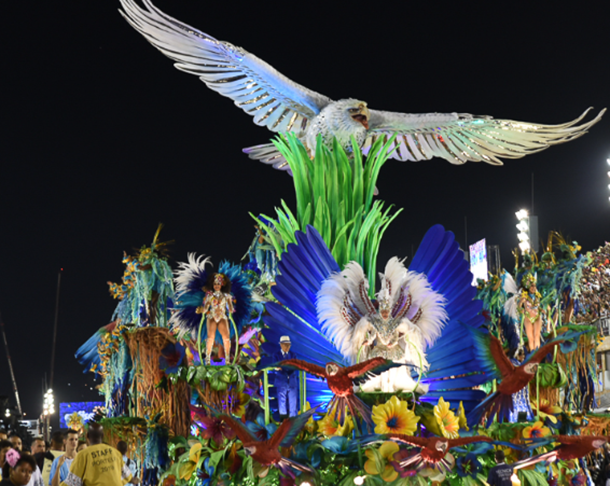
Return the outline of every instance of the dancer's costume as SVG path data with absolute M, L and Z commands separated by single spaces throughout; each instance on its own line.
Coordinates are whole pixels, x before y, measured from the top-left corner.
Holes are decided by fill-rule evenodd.
M 227 311 L 235 311 L 232 316 L 239 333 L 244 325 L 249 321 L 252 305 L 251 296 L 252 290 L 248 284 L 247 277 L 239 265 L 230 265 L 227 261 L 222 261 L 217 271 L 231 281 L 231 295 L 220 292 L 205 292 L 201 289 L 206 285 L 209 274 L 206 266 L 210 263 L 209 259 L 202 256 L 196 257 L 194 253 L 188 253 L 188 262 L 180 262 L 175 272 L 176 301 L 170 324 L 173 328 L 177 329 L 179 338 L 189 333 L 194 340 L 198 340 L 202 315 L 196 311 L 202 306 L 205 317 L 219 323 L 220 319 L 227 319 L 230 339 L 235 339 L 235 331 L 228 321 L 229 317 Z M 200 341 L 213 344 L 215 336 L 207 336 L 207 326 L 202 326 L 201 331 Z M 236 300 L 233 307 L 233 296 Z

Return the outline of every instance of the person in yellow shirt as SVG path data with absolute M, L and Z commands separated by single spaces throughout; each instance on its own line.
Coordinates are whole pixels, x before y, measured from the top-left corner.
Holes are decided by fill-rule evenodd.
M 128 468 L 124 465 L 121 453 L 113 447 L 103 443 L 103 427 L 99 424 L 92 424 L 89 428 L 87 435 L 89 446 L 77 454 L 70 468 L 70 472 L 65 480 L 61 482 L 60 486 L 121 486 L 127 482 L 134 484 L 139 484 L 139 478 L 133 477 Z

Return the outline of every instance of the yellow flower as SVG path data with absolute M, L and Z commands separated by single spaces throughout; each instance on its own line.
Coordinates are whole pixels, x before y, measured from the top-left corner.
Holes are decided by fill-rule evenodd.
M 539 409 L 537 410 L 536 403 L 531 402 L 532 410 L 537 411 L 539 418 L 543 421 L 548 418 L 553 424 L 557 424 L 557 419 L 555 415 L 562 413 L 562 408 L 557 406 L 550 405 L 549 401 L 545 399 L 540 399 Z
M 340 424 L 334 415 L 328 414 L 323 419 L 318 422 L 318 428 L 321 433 L 326 436 L 342 436 L 346 437 L 350 434 L 353 429 L 353 422 L 350 416 L 345 417 L 343 425 Z
M 522 432 L 523 438 L 537 438 L 546 437 L 552 434 L 549 428 L 544 426 L 542 421 L 536 421 L 533 425 L 525 427 Z
M 306 424 L 305 425 L 304 429 L 307 433 L 312 434 L 314 434 L 317 428 L 318 424 L 318 422 L 313 419 L 313 416 L 310 416 L 310 417 Z M 306 412 L 311 409 L 310 403 L 306 401 L 305 409 L 304 407 L 303 413 Z
M 416 431 L 419 418 L 412 411 L 407 409 L 407 402 L 400 400 L 394 395 L 384 405 L 373 406 L 373 410 L 372 419 L 376 426 L 374 430 L 377 434 L 395 433 L 411 435 Z
M 460 429 L 465 429 L 463 430 L 469 431 L 469 429 L 467 425 L 467 421 L 465 413 L 465 410 L 463 406 L 463 402 L 460 401 L 460 404 L 458 410 L 458 421 Z
M 450 409 L 450 404 L 441 397 L 438 402 L 438 403 L 434 408 L 434 413 L 443 436 L 452 439 L 459 437 L 459 420 Z
M 394 460 L 393 455 L 399 451 L 399 447 L 394 441 L 386 441 L 380 446 L 378 450 L 368 449 L 364 452 L 368 459 L 363 467 L 368 474 L 375 475 L 380 475 L 385 482 L 391 482 L 397 479 L 398 473 L 390 463 L 390 462 Z

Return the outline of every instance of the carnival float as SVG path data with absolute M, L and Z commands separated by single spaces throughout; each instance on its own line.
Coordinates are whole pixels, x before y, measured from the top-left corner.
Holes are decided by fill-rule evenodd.
M 518 253 L 513 273 L 506 270 L 474 286 L 468 263 L 453 234 L 439 225 L 431 226 L 409 263 L 397 256 L 378 268 L 377 255 L 385 231 L 400 212 L 376 197 L 377 178 L 388 158 L 417 161 L 440 157 L 458 164 L 476 160 L 501 165 L 501 158 L 517 158 L 581 136 L 602 117 L 552 126 L 457 114 L 412 115 L 372 110 L 361 100 L 332 100 L 290 81 L 254 55 L 169 17 L 145 0 L 143 9 L 134 0 L 121 0 L 123 17 L 181 70 L 197 76 L 210 88 L 231 99 L 254 118 L 254 122 L 279 134 L 269 143 L 244 150 L 250 157 L 291 173 L 296 195 L 295 209 L 282 202 L 274 215 L 252 214 L 257 229 L 243 262 L 227 262 L 193 252 L 172 268 L 158 227 L 151 244 L 122 259 L 126 269 L 119 283 L 108 283 L 117 305 L 109 324 L 97 331 L 77 352 L 77 360 L 100 378 L 106 408 L 96 413 L 111 443 L 126 440 L 138 461 L 143 485 L 335 485 L 484 484 L 496 450 L 503 450 L 522 484 L 584 484 L 590 482 L 596 455 L 606 445 L 610 416 L 591 413 L 598 370 L 594 353 L 600 336 L 593 322 L 608 309 L 600 295 L 608 290 L 610 246 L 582 254 L 578 245 L 553 232 L 541 257 L 532 252 Z

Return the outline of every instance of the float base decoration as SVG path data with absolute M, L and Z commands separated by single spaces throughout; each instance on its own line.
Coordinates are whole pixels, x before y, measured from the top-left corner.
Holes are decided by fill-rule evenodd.
M 384 231 L 397 215 L 374 198 L 376 179 L 394 140 L 374 144 L 366 161 L 355 144 L 350 154 L 335 143 L 332 150 L 320 145 L 312 161 L 298 139 L 290 134 L 275 143 L 293 171 L 298 210 L 293 214 L 284 203 L 275 220 L 262 215 L 248 265 L 220 264 L 218 273 L 208 272 L 209 259 L 188 255 L 189 263 L 179 263 L 174 282 L 169 279 L 170 265 L 152 250 L 142 249 L 136 259 L 128 259 L 122 287 L 113 288 L 121 297 L 114 325 L 100 333 L 96 371 L 104 377 L 103 389 L 112 417 L 103 420 L 109 444 L 125 439 L 142 468 L 144 485 L 161 482 L 178 486 L 251 486 L 452 485 L 484 486 L 498 450 L 503 450 L 509 463 L 516 464 L 558 450 L 556 441 L 610 433 L 610 415 L 586 415 L 595 368 L 596 327 L 561 320 L 580 313 L 578 302 L 579 275 L 586 274 L 587 259 L 572 255 L 537 271 L 547 321 L 540 335 L 541 344 L 551 346 L 529 372 L 527 357 L 516 358 L 517 351 L 527 344 L 524 324 L 506 319 L 503 308 L 511 297 L 505 286 L 507 274 L 498 275 L 477 291 L 454 235 L 437 224 L 429 230 L 408 267 L 397 258 L 390 260 L 381 276 L 381 290 L 376 293 L 377 254 Z M 214 346 L 207 356 L 205 320 L 197 310 L 215 289 L 203 288 L 220 274 L 234 285 L 223 297 L 235 300 L 236 314 L 228 313 L 230 345 L 218 346 L 229 351 L 219 365 Z M 552 466 L 543 461 L 518 471 L 522 484 L 576 484 L 589 473 L 587 454 L 574 460 L 558 458 Z M 270 386 L 269 377 L 293 365 L 299 370 L 296 416 L 278 421 L 279 386 Z M 527 412 L 502 422 L 488 409 L 471 424 L 467 419 L 485 399 L 499 393 L 513 378 L 513 372 L 523 387 L 501 395 L 500 408 L 510 403 Z M 391 391 L 355 394 L 359 387 L 384 373 L 405 372 L 409 389 L 383 376 Z M 531 282 L 537 263 L 531 257 L 527 272 L 521 266 L 510 279 Z M 297 359 L 282 358 L 279 343 L 287 336 Z M 481 356 L 490 354 L 506 374 L 495 375 Z M 81 353 L 91 359 L 93 339 Z M 345 410 L 328 410 L 330 403 L 343 403 Z M 137 309 L 148 309 L 141 321 Z M 515 285 L 512 297 L 522 295 Z
M 160 414 L 162 423 L 167 425 L 174 435 L 188 435 L 190 428 L 190 412 L 188 406 L 190 402 L 190 389 L 184 381 L 172 382 L 166 378 L 165 371 L 159 368 L 166 348 L 175 346 L 176 341 L 168 329 L 156 327 L 139 328 L 124 334 L 130 353 L 135 373 L 132 388 L 131 396 L 134 403 L 134 414 L 138 417 L 153 417 Z

